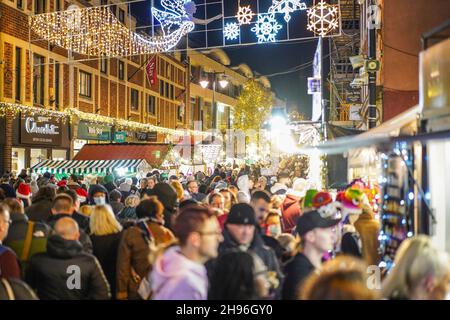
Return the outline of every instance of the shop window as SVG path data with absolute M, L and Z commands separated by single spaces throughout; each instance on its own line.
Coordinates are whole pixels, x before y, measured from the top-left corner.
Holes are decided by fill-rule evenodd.
M 156 113 L 156 97 L 151 95 L 148 95 L 147 104 L 147 110 L 149 114 L 155 115 Z
M 47 149 L 30 149 L 30 167 L 32 167 L 37 164 L 47 159 Z
M 54 149 L 53 151 L 52 149 L 52 160 L 67 160 L 67 151 L 65 150 L 58 150 Z
M 21 48 L 17 47 L 16 46 L 15 53 L 15 62 L 16 60 L 15 67 L 15 97 L 16 101 L 21 101 L 21 66 L 22 52 Z
M 34 104 L 43 105 L 44 103 L 44 80 L 45 72 L 44 57 L 34 54 L 33 57 L 33 100 Z
M 79 95 L 85 97 L 91 98 L 91 90 L 92 76 L 91 74 L 80 70 L 79 73 Z
M 135 89 L 131 89 L 131 95 L 130 93 L 131 99 L 131 110 L 137 111 L 139 108 L 139 91 Z
M 23 148 L 12 148 L 12 171 L 19 172 L 23 169 L 26 168 L 25 165 L 25 149 Z

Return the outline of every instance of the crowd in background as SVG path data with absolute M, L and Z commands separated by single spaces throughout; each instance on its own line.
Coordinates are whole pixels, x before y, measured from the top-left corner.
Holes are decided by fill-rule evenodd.
M 33 180 L 24 169 L 17 177 L 5 173 L 0 182 L 0 299 L 89 299 L 170 300 L 329 299 L 445 299 L 450 275 L 449 260 L 445 253 L 436 251 L 427 236 L 415 236 L 404 241 L 397 253 L 394 266 L 387 274 L 381 273 L 379 279 L 370 277 L 367 266 L 377 266 L 380 262 L 378 237 L 380 226 L 373 205 L 372 193 L 362 181 L 354 181 L 335 194 L 326 190 L 318 190 L 310 181 L 283 171 L 274 176 L 263 176 L 257 166 L 218 166 L 210 177 L 201 172 L 187 176 L 183 174 L 168 176 L 156 169 L 140 179 L 133 177 L 117 178 L 111 174 L 90 178 L 73 174 L 59 179 L 47 172 Z

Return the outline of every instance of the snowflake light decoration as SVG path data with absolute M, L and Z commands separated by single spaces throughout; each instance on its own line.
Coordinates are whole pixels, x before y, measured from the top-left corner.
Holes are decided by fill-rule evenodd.
M 308 16 L 308 24 L 307 29 L 317 35 L 321 36 L 325 36 L 332 31 L 339 27 L 339 5 L 330 5 L 323 1 L 321 1 L 316 5 L 308 10 L 307 14 Z
M 291 13 L 292 13 L 298 10 L 306 10 L 307 8 L 306 4 L 300 0 L 273 0 L 273 4 L 272 5 L 267 12 L 272 13 L 284 13 L 284 19 L 287 23 L 290 21 L 291 17 Z
M 250 24 L 253 17 L 253 13 L 249 5 L 244 7 L 239 7 L 238 13 L 237 14 L 237 18 L 239 22 L 240 25 L 245 25 Z
M 223 33 L 226 40 L 236 40 L 240 35 L 240 28 L 238 24 L 233 22 L 234 23 L 228 23 L 225 25 Z
M 266 42 L 275 42 L 278 31 L 283 28 L 277 21 L 274 16 L 274 14 L 259 14 L 258 19 L 255 25 L 251 30 L 256 34 L 259 43 Z

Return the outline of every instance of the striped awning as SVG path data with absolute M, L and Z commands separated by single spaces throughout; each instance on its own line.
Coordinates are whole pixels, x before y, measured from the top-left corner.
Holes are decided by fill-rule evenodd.
M 45 160 L 37 164 L 31 168 L 31 171 L 37 173 L 43 173 L 48 172 L 54 174 L 89 174 L 91 173 L 96 174 L 109 173 L 107 172 L 119 173 L 123 175 L 136 172 L 141 169 L 144 170 L 149 166 L 144 159 L 129 159 L 127 160 Z

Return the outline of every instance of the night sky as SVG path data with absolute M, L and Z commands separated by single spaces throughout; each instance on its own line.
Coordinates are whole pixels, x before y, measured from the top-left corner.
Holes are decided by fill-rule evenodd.
M 312 61 L 317 43 L 316 39 L 311 39 L 302 41 L 296 40 L 287 42 L 263 44 L 259 44 L 247 46 L 235 46 L 222 48 L 228 53 L 232 65 L 237 65 L 241 63 L 245 63 L 249 65 L 251 69 L 262 75 L 270 75 L 276 73 L 287 71 L 295 67 Z M 312 66 L 308 65 L 301 70 L 292 73 L 269 77 L 273 89 L 279 98 L 288 102 L 288 106 L 293 104 L 299 107 L 298 111 L 303 114 L 308 119 L 311 114 L 311 97 L 307 93 L 307 77 L 312 76 Z M 131 14 L 137 17 L 138 21 L 138 25 L 147 25 L 151 24 L 150 15 L 151 0 L 148 0 L 144 2 L 131 4 Z M 223 0 L 225 5 L 225 11 L 235 12 L 234 4 L 227 6 L 227 3 L 235 3 L 239 0 Z M 304 30 L 304 21 L 296 24 L 302 26 L 299 36 L 310 36 Z M 260 6 L 264 8 L 270 6 L 270 0 L 259 0 Z M 241 0 L 241 5 L 243 6 L 248 4 L 255 5 L 256 0 Z M 203 10 L 198 10 L 196 17 L 200 18 L 204 18 Z M 213 8 L 207 13 L 208 17 L 216 15 Z M 312 0 L 304 0 L 308 7 L 311 5 Z M 201 32 L 191 35 L 192 38 L 200 36 Z M 204 0 L 195 0 L 196 4 L 202 3 Z M 214 28 L 219 25 L 210 24 L 208 27 Z M 201 30 L 202 27 L 196 26 L 196 31 Z M 293 18 L 290 25 L 294 25 L 295 20 Z M 264 1 L 269 1 L 269 4 L 264 4 Z M 154 2 L 158 6 L 158 0 Z M 302 19 L 306 19 L 305 13 Z M 217 0 L 205 0 L 212 1 L 217 2 Z M 218 11 L 222 8 L 216 8 Z M 226 12 L 225 16 L 229 16 Z

